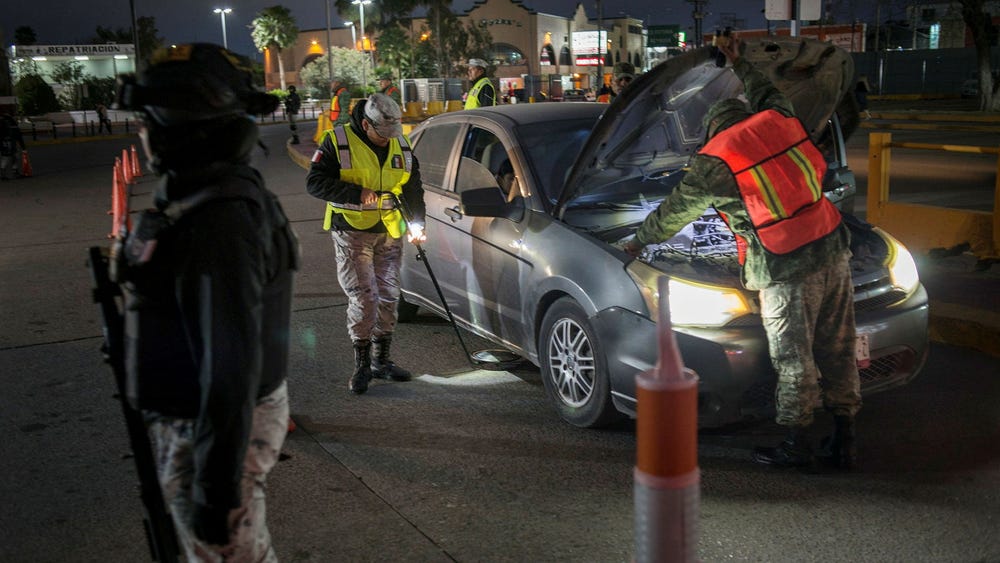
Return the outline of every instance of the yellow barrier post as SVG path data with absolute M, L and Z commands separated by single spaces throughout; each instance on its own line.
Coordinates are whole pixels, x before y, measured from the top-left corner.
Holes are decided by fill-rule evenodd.
M 868 184 L 867 191 L 867 222 L 875 224 L 882 219 L 883 204 L 889 200 L 889 169 L 891 154 L 891 133 L 870 133 L 869 138 Z

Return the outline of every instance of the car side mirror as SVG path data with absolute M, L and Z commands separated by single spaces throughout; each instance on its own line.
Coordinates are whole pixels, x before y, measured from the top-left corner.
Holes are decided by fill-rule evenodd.
M 508 203 L 504 194 L 500 189 L 494 186 L 481 188 L 468 189 L 460 192 L 460 199 L 461 211 L 463 215 L 478 217 L 497 217 L 504 218 L 514 221 L 519 221 L 523 215 L 524 209 L 522 204 Z

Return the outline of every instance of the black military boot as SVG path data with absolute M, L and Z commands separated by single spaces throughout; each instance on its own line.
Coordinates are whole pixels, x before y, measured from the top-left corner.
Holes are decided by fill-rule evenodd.
M 394 381 L 409 381 L 412 377 L 410 372 L 394 364 L 390 359 L 391 334 L 387 334 L 371 341 L 374 346 L 373 355 L 371 362 L 372 373 L 373 377 L 383 379 L 390 379 Z
M 785 440 L 775 447 L 756 447 L 752 456 L 755 462 L 782 467 L 807 467 L 813 464 L 814 459 L 811 446 L 806 436 L 804 427 L 795 426 L 791 428 Z
M 368 341 L 354 341 L 354 348 L 356 364 L 355 371 L 350 380 L 349 387 L 350 391 L 356 394 L 362 394 L 367 391 L 369 382 L 372 378 L 372 373 L 370 364 L 371 360 L 371 343 Z
M 824 438 L 821 445 L 823 450 L 818 458 L 824 465 L 847 470 L 853 469 L 857 464 L 857 453 L 855 441 L 855 427 L 854 418 L 848 415 L 834 415 L 834 430 L 832 435 Z

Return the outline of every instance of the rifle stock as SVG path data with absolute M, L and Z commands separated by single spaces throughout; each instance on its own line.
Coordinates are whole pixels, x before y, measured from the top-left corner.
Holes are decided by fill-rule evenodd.
M 99 247 L 90 247 L 88 261 L 94 282 L 93 299 L 99 307 L 102 318 L 104 342 L 102 349 L 106 361 L 111 367 L 116 383 L 118 396 L 126 426 L 140 484 L 140 494 L 144 511 L 144 526 L 153 562 L 174 563 L 178 561 L 179 551 L 172 517 L 167 511 L 159 484 L 151 442 L 142 413 L 129 404 L 126 392 L 126 379 L 124 349 L 124 322 L 123 313 L 119 305 L 120 287 L 109 278 L 109 259 L 106 249 Z

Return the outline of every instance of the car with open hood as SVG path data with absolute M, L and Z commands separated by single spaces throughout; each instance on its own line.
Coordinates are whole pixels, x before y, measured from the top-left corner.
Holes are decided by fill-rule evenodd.
M 688 162 L 705 141 L 704 114 L 715 101 L 742 95 L 742 85 L 730 68 L 719 68 L 707 47 L 670 59 L 642 75 L 609 105 L 577 102 L 504 106 L 443 114 L 422 123 L 411 134 L 425 189 L 427 242 L 423 246 L 456 323 L 538 365 L 549 400 L 568 423 L 584 427 L 600 426 L 636 412 L 635 375 L 654 366 L 657 359 L 658 278 L 669 275 L 669 305 L 672 324 L 685 364 L 699 374 L 699 424 L 706 428 L 773 414 L 776 377 L 769 358 L 757 294 L 741 287 L 734 237 L 711 209 L 665 243 L 647 246 L 642 257 L 633 261 L 621 248 L 645 218 L 681 180 Z M 856 181 L 846 161 L 845 139 L 858 123 L 851 58 L 831 44 L 800 38 L 771 38 L 746 41 L 744 56 L 766 74 L 791 99 L 799 117 L 829 162 L 823 192 L 840 208 L 851 231 L 859 366 L 865 395 L 906 383 L 920 371 L 928 352 L 927 297 L 910 254 L 893 236 L 852 216 Z M 407 251 L 401 273 L 401 320 L 409 319 L 420 307 L 446 314 L 426 268 Z

